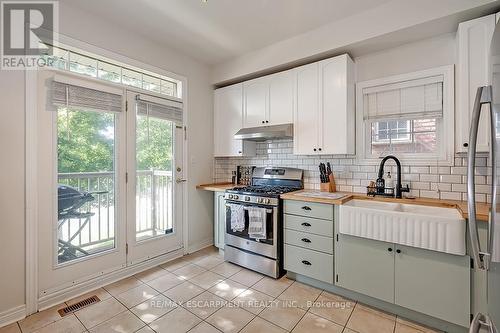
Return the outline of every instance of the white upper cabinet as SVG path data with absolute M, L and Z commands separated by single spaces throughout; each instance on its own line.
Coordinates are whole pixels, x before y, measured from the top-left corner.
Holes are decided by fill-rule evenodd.
M 319 102 L 319 86 L 318 63 L 315 63 L 303 66 L 296 69 L 296 100 L 294 114 L 294 154 L 301 154 L 308 155 L 317 153 L 319 136 L 318 129 Z
M 465 22 L 459 24 L 457 35 L 458 47 L 458 56 L 457 79 L 456 85 L 457 89 L 456 96 L 457 100 L 456 117 L 456 152 L 467 152 L 472 111 L 477 89 L 478 87 L 491 84 L 489 56 L 490 46 L 496 22 L 495 14 L 483 17 Z M 477 146 L 477 152 L 489 152 L 489 120 L 488 113 L 483 110 L 478 131 Z M 489 108 L 485 104 L 482 108 Z
M 243 106 L 243 84 L 236 84 L 231 86 L 226 87 L 215 90 L 214 95 L 214 155 L 218 157 L 223 156 L 250 156 L 255 155 L 255 143 L 241 140 L 235 140 L 234 136 L 242 127 L 243 122 L 242 119 L 243 114 L 242 110 Z
M 293 75 L 291 71 L 283 72 L 248 81 L 244 82 L 244 96 L 243 119 L 243 125 L 245 128 L 254 127 L 265 125 L 275 125 L 288 123 L 292 123 L 293 101 Z
M 286 71 L 269 76 L 269 97 L 268 104 L 269 106 L 266 121 L 273 125 L 288 124 L 293 122 L 294 89 L 294 76 L 293 71 Z
M 243 91 L 244 97 L 243 120 L 243 125 L 245 128 L 250 127 L 262 126 L 266 121 L 268 111 L 269 89 L 269 84 L 267 78 L 260 78 L 252 80 L 243 83 L 244 90 Z
M 296 100 L 294 114 L 294 154 L 308 155 L 321 154 L 355 154 L 355 117 L 354 94 L 354 65 L 349 55 L 342 55 L 315 63 L 295 68 L 296 82 L 296 91 L 295 96 Z

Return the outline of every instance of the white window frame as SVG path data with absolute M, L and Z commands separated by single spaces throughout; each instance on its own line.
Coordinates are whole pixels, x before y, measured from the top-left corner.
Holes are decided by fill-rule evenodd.
M 411 134 L 407 133 L 403 135 L 407 136 L 404 138 L 397 138 L 391 140 L 396 144 L 399 143 L 406 143 L 411 142 L 410 135 Z M 388 139 L 379 139 L 371 143 L 374 144 L 384 144 L 390 141 L 389 137 Z M 377 123 L 377 127 L 376 131 L 379 136 L 380 134 L 380 128 L 378 128 L 378 123 L 382 122 L 389 123 L 390 120 L 383 120 L 381 121 L 375 123 Z M 411 120 L 403 120 L 404 121 L 406 122 L 407 126 L 407 131 L 410 131 L 411 123 L 410 125 Z M 398 122 L 402 120 L 400 120 L 394 120 Z M 387 130 L 388 136 L 389 134 L 389 130 Z M 396 133 L 397 135 L 401 135 L 402 134 Z
M 356 137 L 357 159 L 359 163 L 372 164 L 380 164 L 380 158 L 371 155 L 371 122 L 368 120 L 364 120 L 364 98 L 363 91 L 368 88 L 384 85 L 401 83 L 407 81 L 415 80 L 433 76 L 443 75 L 443 117 L 439 121 L 440 124 L 437 130 L 439 151 L 435 154 L 422 154 L 414 153 L 398 154 L 397 156 L 403 163 L 414 165 L 443 165 L 441 166 L 453 165 L 454 157 L 454 69 L 454 65 L 448 65 L 430 69 L 366 81 L 360 82 L 356 84 Z

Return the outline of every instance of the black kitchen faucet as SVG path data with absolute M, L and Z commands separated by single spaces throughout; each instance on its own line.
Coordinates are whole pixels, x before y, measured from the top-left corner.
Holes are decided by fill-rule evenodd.
M 401 178 L 401 164 L 398 158 L 392 155 L 387 155 L 389 156 L 384 157 L 381 162 L 379 167 L 378 178 L 376 183 L 377 189 L 377 193 L 385 193 L 385 182 L 383 181 L 384 169 L 385 162 L 389 159 L 391 159 L 395 161 L 397 168 L 397 181 L 395 191 L 395 198 L 402 198 L 402 192 L 409 192 L 408 184 L 405 188 L 402 187 Z

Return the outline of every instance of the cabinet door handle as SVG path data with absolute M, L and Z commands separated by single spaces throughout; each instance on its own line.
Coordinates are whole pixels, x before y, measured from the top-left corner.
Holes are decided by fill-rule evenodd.
M 391 252 L 394 250 L 392 248 L 388 248 L 388 251 Z
M 399 248 L 398 250 L 397 248 L 396 253 L 400 254 L 402 252 Z
M 311 263 L 309 261 L 305 260 L 302 261 L 302 262 L 304 265 L 311 266 Z
M 318 148 L 319 151 L 322 151 L 322 148 Z
M 303 226 L 308 227 L 312 226 L 310 225 L 312 224 L 305 222 L 304 222 L 300 224 Z
M 300 208 L 304 209 L 302 210 L 310 211 L 311 209 L 311 208 L 307 206 L 304 206 Z
M 316 152 L 318 150 L 315 148 L 312 150 Z
M 266 119 L 266 123 L 269 123 L 268 119 L 267 121 Z
M 263 125 L 265 122 L 266 121 L 262 121 Z
M 311 243 L 311 240 L 310 240 L 306 238 L 303 238 L 300 240 L 306 243 Z

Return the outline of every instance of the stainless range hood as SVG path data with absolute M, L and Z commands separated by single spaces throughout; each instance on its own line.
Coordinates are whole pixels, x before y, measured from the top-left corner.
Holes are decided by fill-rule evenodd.
M 281 125 L 261 126 L 257 127 L 240 129 L 233 138 L 238 139 L 254 141 L 265 141 L 269 139 L 288 138 L 293 138 L 293 124 L 283 124 Z

